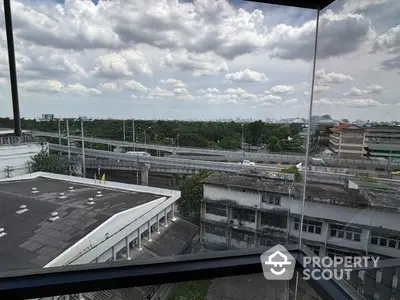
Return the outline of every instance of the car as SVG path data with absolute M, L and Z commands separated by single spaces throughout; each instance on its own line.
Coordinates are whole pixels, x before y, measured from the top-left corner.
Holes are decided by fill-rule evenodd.
M 243 160 L 243 162 L 239 162 L 240 165 L 254 166 L 255 164 L 255 163 L 248 160 Z

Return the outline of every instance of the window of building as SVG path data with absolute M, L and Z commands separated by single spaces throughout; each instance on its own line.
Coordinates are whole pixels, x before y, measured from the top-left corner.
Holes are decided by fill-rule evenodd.
M 309 219 L 303 218 L 303 232 L 305 232 L 317 234 L 321 234 L 322 230 L 322 222 L 318 221 L 311 220 Z M 300 222 L 301 222 L 300 218 L 295 218 L 294 221 L 294 228 L 295 230 L 299 230 L 300 226 Z
M 287 221 L 286 216 L 278 215 L 280 214 L 275 214 L 268 212 L 262 212 L 261 215 L 261 225 L 265 225 L 273 227 L 286 228 L 287 228 Z
M 394 248 L 400 249 L 400 236 L 391 234 L 386 232 L 382 232 L 377 230 L 372 230 L 371 232 L 371 236 L 370 240 L 371 244 L 385 247 Z
M 238 209 L 233 209 L 232 212 L 232 217 L 233 219 L 237 219 L 243 221 L 251 222 L 255 222 L 255 212 L 254 210 Z
M 272 205 L 281 205 L 281 197 L 280 195 L 270 194 L 263 194 L 262 197 L 262 202 Z
M 260 238 L 260 246 L 272 246 L 276 244 L 276 242 L 274 240 L 266 238 Z
M 226 237 L 226 229 L 224 228 L 209 224 L 206 224 L 205 227 L 205 232 L 211 234 L 223 237 Z
M 226 217 L 226 208 L 224 205 L 212 204 L 206 203 L 206 213 L 207 213 L 220 216 Z
M 232 231 L 231 234 L 231 238 L 239 241 L 243 241 L 248 243 L 250 244 L 254 244 L 254 234 L 240 232 L 234 231 Z
M 354 227 L 347 226 L 334 224 L 330 224 L 330 236 L 333 237 L 345 239 L 355 241 L 359 241 L 361 240 L 361 236 L 362 230 L 358 228 Z
M 340 250 L 333 248 L 328 248 L 326 252 L 328 256 L 332 258 L 336 256 L 347 257 L 353 257 L 358 255 L 358 254 L 354 252 L 355 253 L 348 252 L 341 250 Z
M 316 256 L 319 256 L 320 246 L 313 245 L 309 244 L 306 244 L 307 247 L 314 252 Z

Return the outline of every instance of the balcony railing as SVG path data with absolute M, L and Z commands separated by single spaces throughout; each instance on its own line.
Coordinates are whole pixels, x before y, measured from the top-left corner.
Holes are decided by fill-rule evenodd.
M 14 136 L 9 136 L 5 137 L 0 137 L 0 146 L 5 145 L 16 145 L 21 144 L 38 143 L 38 139 L 31 136 L 20 136 L 22 137 Z
M 0 274 L 0 299 L 28 299 L 61 295 L 67 295 L 85 293 L 104 290 L 153 285 L 160 285 L 187 281 L 211 279 L 222 277 L 262 273 L 262 268 L 260 260 L 260 255 L 269 248 L 263 248 L 215 252 L 207 252 L 185 255 L 163 258 L 154 258 L 150 261 L 124 261 L 85 265 L 77 265 L 35 270 L 25 270 Z M 362 299 L 357 293 L 346 281 L 328 280 L 317 280 L 311 279 L 306 281 L 322 299 L 333 300 Z M 300 271 L 308 267 L 302 264 L 305 256 L 314 256 L 313 252 L 304 246 L 301 250 L 296 245 L 286 247 L 296 260 L 295 270 Z

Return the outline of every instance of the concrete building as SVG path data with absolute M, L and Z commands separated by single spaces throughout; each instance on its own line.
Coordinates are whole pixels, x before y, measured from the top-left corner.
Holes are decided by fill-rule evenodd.
M 400 127 L 364 127 L 353 124 L 345 123 L 330 129 L 331 133 L 329 140 L 329 147 L 337 156 L 344 158 L 357 158 L 365 156 L 372 157 L 379 157 L 386 158 L 391 160 L 400 159 Z
M 23 132 L 23 136 L 18 138 L 14 136 L 14 130 L 0 130 L 0 179 L 9 178 L 30 173 L 29 162 L 31 157 L 37 154 L 42 150 L 46 150 L 46 144 L 38 144 L 27 132 Z
M 54 119 L 54 114 L 42 114 L 41 121 L 53 121 Z
M 345 123 L 330 129 L 331 133 L 329 140 L 329 147 L 332 151 L 336 155 L 341 158 L 359 158 L 363 157 L 366 152 L 364 148 L 365 142 L 365 128 L 358 126 L 353 124 Z
M 174 204 L 180 197 L 180 192 L 176 191 L 111 182 L 101 182 L 89 179 L 40 172 L 0 181 L 0 194 L 2 202 L 0 213 L 0 241 L 3 245 L 0 260 L 0 271 L 82 264 L 170 255 L 180 254 L 197 233 L 197 226 L 174 217 Z M 112 294 L 103 295 L 103 298 L 120 300 L 135 299 L 149 299 L 158 291 L 155 287 L 129 288 L 129 294 L 137 296 L 127 297 L 128 289 L 119 290 Z M 94 292 L 86 295 L 64 295 L 62 299 L 101 299 L 102 292 Z M 47 299 L 59 299 L 55 296 Z
M 365 139 L 367 154 L 371 157 L 381 157 L 390 158 L 391 160 L 400 159 L 400 127 L 375 127 L 366 129 L 365 135 Z
M 319 256 L 340 256 L 371 255 L 386 258 L 391 257 L 400 258 L 399 194 L 400 186 L 374 181 L 347 181 L 345 186 L 308 182 L 305 206 L 302 238 L 304 243 Z M 302 206 L 302 185 L 292 182 L 258 176 L 223 174 L 214 173 L 203 181 L 203 200 L 201 210 L 201 226 L 200 233 L 202 242 L 207 245 L 224 248 L 249 248 L 282 244 L 297 243 L 299 237 Z M 374 294 L 379 281 L 368 282 L 365 272 L 360 271 L 352 280 L 354 285 L 368 295 Z M 399 270 L 390 270 L 387 280 L 399 287 L 398 278 L 400 274 Z M 391 295 L 387 299 L 395 292 L 391 289 L 384 292 Z

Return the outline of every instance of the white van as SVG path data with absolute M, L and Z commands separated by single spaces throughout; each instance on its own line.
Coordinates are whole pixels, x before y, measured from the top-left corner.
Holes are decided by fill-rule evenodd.
M 133 151 L 129 151 L 125 153 L 128 154 L 138 156 L 151 156 L 150 154 L 146 152 Z

